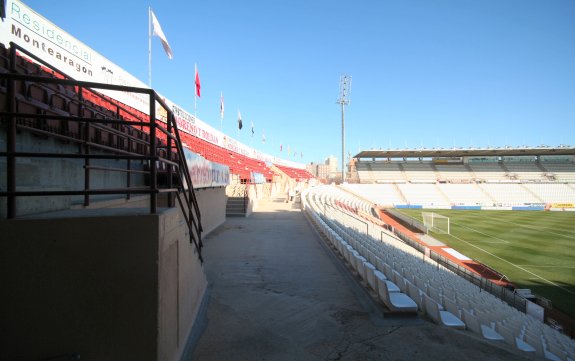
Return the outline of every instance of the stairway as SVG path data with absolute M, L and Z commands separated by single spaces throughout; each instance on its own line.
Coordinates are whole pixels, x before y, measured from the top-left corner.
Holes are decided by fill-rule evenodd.
M 398 163 L 398 166 L 405 181 L 410 181 L 409 177 L 408 177 L 404 168 L 402 164 L 400 163 Z
M 476 187 L 480 189 L 482 193 L 486 195 L 493 203 L 494 206 L 497 202 L 494 196 L 492 195 L 486 190 L 482 187 L 481 187 L 480 183 L 474 183 Z
M 369 171 L 368 173 L 370 178 L 370 183 L 375 183 L 376 181 L 375 176 L 374 178 L 372 164 L 369 162 L 367 162 L 367 167 Z
M 436 183 L 435 186 L 436 189 L 446 202 L 447 204 L 452 205 L 453 203 L 449 197 L 447 195 L 440 187 L 438 183 Z
M 247 200 L 243 197 L 228 197 L 226 208 L 226 217 L 246 217 L 246 206 Z
M 471 167 L 468 163 L 465 163 L 464 166 L 467 171 L 471 174 L 471 179 L 475 180 L 476 179 L 476 175 L 472 168 Z
M 405 203 L 406 204 L 410 203 L 407 200 L 407 199 L 399 187 L 396 183 L 393 183 L 393 185 L 396 190 L 402 199 Z
M 546 203 L 545 200 L 544 200 L 537 194 L 523 184 L 519 184 L 525 191 L 529 193 L 534 197 L 541 203 Z

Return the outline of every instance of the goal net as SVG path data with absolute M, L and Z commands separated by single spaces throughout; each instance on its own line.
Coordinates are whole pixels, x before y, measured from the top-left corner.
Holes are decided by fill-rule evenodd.
M 433 212 L 422 212 L 423 219 L 424 225 L 427 230 L 427 234 L 430 231 L 438 233 L 450 234 L 450 218 Z

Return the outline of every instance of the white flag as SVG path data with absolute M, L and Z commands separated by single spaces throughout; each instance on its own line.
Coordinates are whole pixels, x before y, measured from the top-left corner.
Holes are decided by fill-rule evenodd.
M 158 20 L 152 10 L 150 9 L 151 18 L 152 20 L 152 24 L 153 34 L 159 37 L 162 43 L 162 45 L 169 59 L 173 59 L 173 53 L 165 35 L 163 32 Z
M 223 121 L 224 117 L 224 101 L 223 92 L 221 92 L 220 103 L 220 117 Z

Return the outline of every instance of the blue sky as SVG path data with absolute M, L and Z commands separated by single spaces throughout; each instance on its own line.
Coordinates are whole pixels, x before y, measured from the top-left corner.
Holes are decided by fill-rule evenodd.
M 571 0 L 376 0 L 342 1 L 338 0 L 150 1 L 129 1 L 26 0 L 26 4 L 71 34 L 143 81 L 148 83 L 148 6 L 152 7 L 174 52 L 174 60 L 167 59 L 158 37 L 153 39 L 153 88 L 190 112 L 194 112 L 194 63 L 198 64 L 203 92 L 197 103 L 197 117 L 220 130 L 219 103 L 221 90 L 225 98 L 224 132 L 266 153 L 304 163 L 322 161 L 331 154 L 341 159 L 341 112 L 337 103 L 340 75 L 346 73 L 353 77 L 350 106 L 346 110 L 346 148 L 353 156 L 359 149 L 390 148 L 546 145 L 575 144 L 575 1 Z M 237 135 L 237 109 L 242 113 L 244 129 Z M 250 124 L 254 121 L 256 136 L 251 139 Z M 298 154 L 287 157 L 288 146 Z M 262 130 L 266 136 L 266 144 L 261 143 Z

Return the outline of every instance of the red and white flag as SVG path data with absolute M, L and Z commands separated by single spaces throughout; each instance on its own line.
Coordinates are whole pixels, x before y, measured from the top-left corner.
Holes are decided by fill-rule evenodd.
M 150 8 L 150 14 L 152 23 L 153 35 L 155 35 L 159 37 L 161 41 L 163 47 L 169 59 L 173 59 L 173 53 L 171 48 L 164 33 L 163 32 L 158 20 L 155 15 L 153 11 Z
M 196 96 L 200 97 L 201 96 L 200 93 L 201 85 L 199 75 L 197 68 L 197 65 L 195 65 L 195 82 Z

